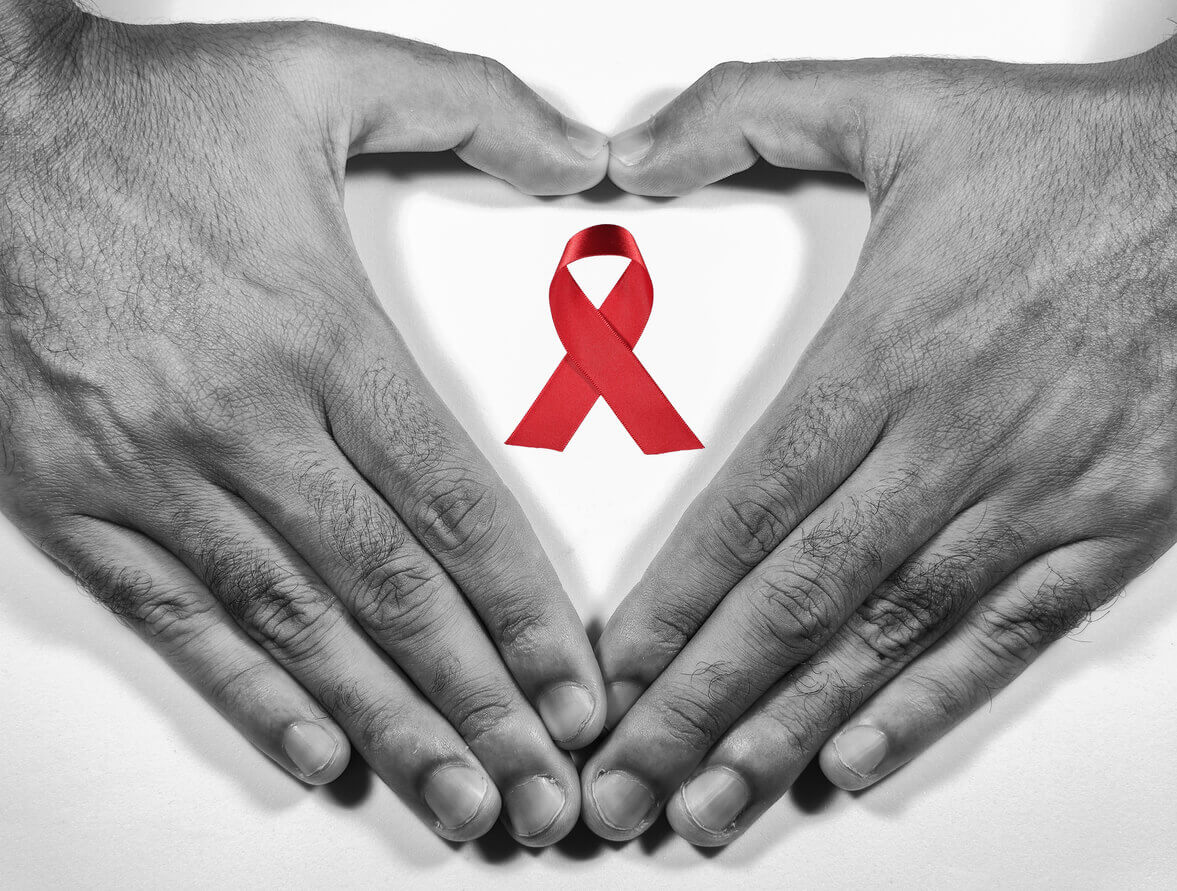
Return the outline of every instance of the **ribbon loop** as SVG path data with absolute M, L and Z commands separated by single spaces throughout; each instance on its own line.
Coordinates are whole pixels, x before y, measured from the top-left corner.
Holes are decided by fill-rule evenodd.
M 653 283 L 632 234 L 621 226 L 602 224 L 580 231 L 568 241 L 548 292 L 555 329 L 567 352 L 506 444 L 563 451 L 598 398 L 603 398 L 644 453 L 649 455 L 703 447 L 633 352 L 650 316 L 653 304 Z M 575 282 L 567 267 L 578 259 L 606 255 L 626 257 L 630 262 L 598 310 Z

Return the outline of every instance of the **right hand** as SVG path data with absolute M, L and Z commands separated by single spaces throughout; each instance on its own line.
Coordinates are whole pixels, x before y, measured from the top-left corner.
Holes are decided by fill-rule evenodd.
M 580 811 L 578 777 L 567 753 L 597 737 L 604 719 L 602 681 L 582 625 L 519 506 L 423 377 L 375 297 L 351 243 L 342 205 L 344 163 L 354 153 L 455 150 L 465 161 L 535 194 L 578 192 L 604 177 L 604 137 L 567 120 L 498 63 L 394 38 L 314 24 L 129 27 L 95 18 L 62 3 L 18 2 L 1 23 L 0 90 L 0 506 L 22 530 L 148 640 L 261 750 L 308 784 L 329 782 L 343 770 L 353 743 L 376 772 L 442 836 L 463 841 L 487 832 L 505 803 L 508 827 L 523 844 L 546 845 L 568 833 Z

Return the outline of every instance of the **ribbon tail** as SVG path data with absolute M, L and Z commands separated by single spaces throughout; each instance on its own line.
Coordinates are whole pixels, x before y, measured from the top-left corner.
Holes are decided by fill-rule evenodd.
M 682 418 L 654 380 L 635 358 L 636 369 L 631 370 L 627 384 L 614 400 L 609 397 L 616 391 L 607 388 L 602 393 L 615 414 L 645 455 L 649 455 L 700 449 L 705 447 Z
M 509 445 L 548 449 L 562 453 L 600 395 L 569 358 L 565 356 L 505 444 Z

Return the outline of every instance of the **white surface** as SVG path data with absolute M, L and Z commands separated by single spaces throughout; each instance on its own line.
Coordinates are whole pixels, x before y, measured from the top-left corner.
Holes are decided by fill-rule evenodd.
M 4 524 L 0 528 L 0 763 L 0 885 L 174 886 L 241 885 L 260 887 L 429 883 L 438 887 L 712 887 L 739 880 L 751 886 L 1161 886 L 1175 881 L 1177 681 L 1177 553 L 1166 558 L 1100 621 L 1053 649 L 1023 679 L 927 755 L 869 794 L 824 794 L 817 783 L 786 799 L 737 845 L 710 858 L 665 833 L 620 849 L 579 834 L 573 842 L 539 854 L 515 848 L 501 837 L 456 849 L 438 840 L 363 770 L 350 773 L 338 789 L 307 790 L 253 751 L 141 643 L 85 598 Z M 397 176 L 367 168 L 349 182 L 349 207 L 358 245 L 390 312 L 440 391 L 518 493 L 587 622 L 601 622 L 633 583 L 685 505 L 776 391 L 849 277 L 868 217 L 861 193 L 829 182 L 782 190 L 784 180 L 715 187 L 689 199 L 660 204 L 627 197 L 534 201 L 492 181 L 442 165 Z M 571 113 L 607 132 L 641 119 L 710 65 L 727 58 L 923 54 L 979 55 L 1028 61 L 1105 59 L 1145 48 L 1169 34 L 1177 3 L 1154 0 L 995 0 L 984 4 L 875 0 L 810 3 L 632 3 L 590 8 L 543 2 L 384 3 L 305 0 L 147 3 L 109 0 L 102 9 L 135 18 L 315 17 L 392 32 L 498 57 Z M 567 236 L 597 221 L 620 223 L 634 231 L 655 279 L 655 311 L 637 352 L 708 447 L 704 452 L 646 458 L 600 404 L 563 455 L 501 446 L 561 354 L 546 308 L 546 285 Z M 605 261 L 578 273 L 602 295 L 610 285 Z

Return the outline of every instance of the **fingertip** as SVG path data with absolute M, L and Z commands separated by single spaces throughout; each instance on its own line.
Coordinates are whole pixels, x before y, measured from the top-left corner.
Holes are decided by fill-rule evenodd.
M 721 126 L 710 120 L 700 121 L 684 120 L 680 110 L 671 109 L 610 137 L 608 174 L 611 181 L 625 192 L 650 197 L 682 197 L 752 165 L 758 157 L 738 128 Z
M 332 722 L 317 718 L 317 720 L 296 720 L 287 725 L 282 735 L 281 748 L 288 762 L 285 766 L 298 778 L 309 785 L 324 785 L 334 781 L 342 774 L 350 760 L 350 745 L 344 733 Z
M 509 789 L 505 794 L 505 823 L 514 838 L 525 846 L 539 848 L 551 845 L 566 837 L 576 824 L 581 808 L 580 787 L 575 771 L 570 770 L 567 776 L 537 775 L 528 778 Z
M 575 194 L 591 189 L 603 181 L 607 176 L 609 160 L 607 137 L 592 128 L 570 118 L 564 118 L 563 135 L 553 138 L 548 146 L 538 145 L 531 161 L 517 170 L 511 181 L 516 188 L 530 195 L 552 197 Z M 546 153 L 547 161 L 540 160 Z
M 623 163 L 610 153 L 607 174 L 611 182 L 625 192 L 640 196 L 654 198 L 672 198 L 683 197 L 699 189 L 699 185 L 688 184 L 680 177 L 672 175 L 668 176 L 649 165 L 638 163 L 632 166 Z
M 603 730 L 605 719 L 605 710 L 599 682 L 593 689 L 578 681 L 555 683 L 537 698 L 537 709 L 554 742 L 563 749 L 572 750 L 582 748 L 595 740 Z
M 604 724 L 607 729 L 615 729 L 652 682 L 665 668 L 681 648 L 681 641 L 668 641 L 660 635 L 652 616 L 663 602 L 661 589 L 636 589 L 618 608 L 603 630 L 594 647 L 594 656 L 603 677 L 606 712 Z
M 681 184 L 663 181 L 656 166 L 649 162 L 656 141 L 655 118 L 651 118 L 611 136 L 609 142 L 608 177 L 617 187 L 632 194 L 653 197 L 676 197 L 685 193 Z
M 564 116 L 564 134 L 567 141 L 577 154 L 587 161 L 594 161 L 603 154 L 609 143 L 608 136 L 568 116 Z
M 604 730 L 606 707 L 605 687 L 600 668 L 579 615 L 561 590 L 558 599 L 540 594 L 533 612 L 542 614 L 543 633 L 531 636 L 532 643 L 522 643 L 517 640 L 500 640 L 499 645 L 514 676 L 538 714 L 553 742 L 562 749 L 570 751 L 582 748 L 594 742 Z
M 887 755 L 890 743 L 885 733 L 876 727 L 865 724 L 849 725 L 825 743 L 819 756 L 819 765 L 830 783 L 846 791 L 857 791 L 870 787 L 885 774 L 880 769 Z
M 465 842 L 481 837 L 493 827 L 501 814 L 502 800 L 499 792 L 483 771 L 465 764 L 445 765 L 429 776 L 422 788 L 422 799 L 434 818 L 432 827 L 439 836 L 454 842 Z
M 616 134 L 608 140 L 612 158 L 620 167 L 630 168 L 635 167 L 650 153 L 654 143 L 654 118 L 652 117 L 643 122 Z
M 582 816 L 588 828 L 603 839 L 620 842 L 632 840 L 646 831 L 659 813 L 657 797 L 648 784 L 628 771 L 620 769 L 607 769 L 594 760 L 582 772 Z
M 668 819 L 677 833 L 690 843 L 708 848 L 727 845 L 741 835 L 748 824 L 749 811 L 753 803 L 753 787 L 745 771 L 729 764 L 714 763 L 700 770 L 679 788 L 667 807 Z
M 735 840 L 743 830 L 734 826 L 727 827 L 717 832 L 704 827 L 692 813 L 685 799 L 686 784 L 667 802 L 666 811 L 667 820 L 674 832 L 690 844 L 700 847 L 723 847 Z

